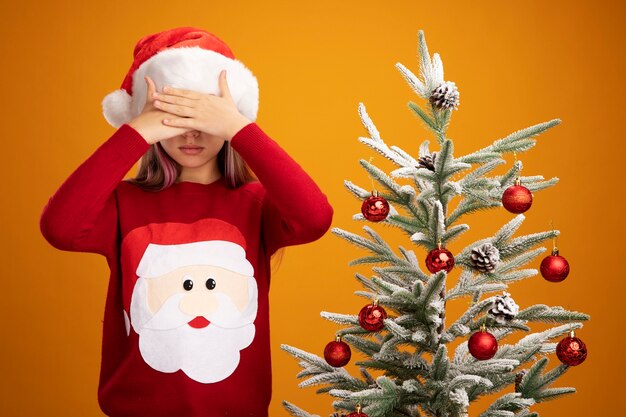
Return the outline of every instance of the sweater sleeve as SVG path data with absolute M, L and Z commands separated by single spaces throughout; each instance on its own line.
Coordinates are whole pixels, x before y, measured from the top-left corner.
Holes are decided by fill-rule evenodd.
M 333 210 L 326 197 L 308 174 L 274 141 L 253 121 L 241 129 L 231 140 L 231 145 L 243 158 L 262 184 L 266 191 L 262 209 L 263 239 L 269 255 L 284 246 L 306 243 L 319 239 L 329 228 L 332 220 Z
M 115 252 L 118 229 L 118 216 L 115 189 L 130 169 L 147 150 L 150 146 L 140 134 L 129 125 L 124 124 L 67 178 L 46 204 L 40 218 L 40 230 L 45 239 L 53 246 L 61 250 L 100 253 L 109 259 Z

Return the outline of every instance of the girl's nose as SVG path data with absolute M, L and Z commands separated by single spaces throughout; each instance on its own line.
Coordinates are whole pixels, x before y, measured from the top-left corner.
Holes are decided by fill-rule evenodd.
M 189 137 L 197 138 L 199 136 L 200 132 L 197 130 L 190 130 L 192 131 L 185 132 L 183 135 L 183 136 L 188 138 Z

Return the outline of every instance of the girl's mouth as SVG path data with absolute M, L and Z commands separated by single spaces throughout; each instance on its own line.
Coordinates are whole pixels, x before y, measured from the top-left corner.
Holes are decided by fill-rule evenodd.
M 203 147 L 189 146 L 187 147 L 180 147 L 179 149 L 184 153 L 188 155 L 196 155 L 203 151 Z

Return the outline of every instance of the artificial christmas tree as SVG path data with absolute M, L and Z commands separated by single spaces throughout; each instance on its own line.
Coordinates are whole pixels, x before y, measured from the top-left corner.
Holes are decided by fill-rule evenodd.
M 359 104 L 359 115 L 370 136 L 359 140 L 398 166 L 389 174 L 365 160 L 359 161 L 371 177 L 381 185 L 378 194 L 390 205 L 387 217 L 374 222 L 400 228 L 408 235 L 414 248 L 427 254 L 426 262 L 412 250 L 400 246 L 398 255 L 370 225 L 363 226 L 368 238 L 335 227 L 332 233 L 369 252 L 365 257 L 354 260 L 353 265 L 374 264 L 372 279 L 356 273 L 358 281 L 367 289 L 355 293 L 380 305 L 386 313 L 380 324 L 368 329 L 357 314 L 322 313 L 322 317 L 347 327 L 336 333 L 365 359 L 355 363 L 360 366 L 360 377 L 351 376 L 344 368 L 335 368 L 317 355 L 286 345 L 281 347 L 297 358 L 304 369 L 298 376 L 305 379 L 299 386 L 323 385 L 318 391 L 336 397 L 332 407 L 339 413 L 366 413 L 369 417 L 398 416 L 460 417 L 468 415 L 469 404 L 481 396 L 511 388 L 477 417 L 528 417 L 539 415 L 528 408 L 534 404 L 572 392 L 575 388 L 550 388 L 551 384 L 571 366 L 581 363 L 588 353 L 581 339 L 568 336 L 559 343 L 558 357 L 563 363 L 546 372 L 547 355 L 555 352 L 558 344 L 550 340 L 582 327 L 581 321 L 590 319 L 586 314 L 540 304 L 520 309 L 507 291 L 510 283 L 535 276 L 538 270 L 522 268 L 546 250 L 535 246 L 559 234 L 554 230 L 513 237 L 525 218 L 521 213 L 515 216 L 492 236 L 471 243 L 462 250 L 443 249 L 470 228 L 459 221 L 466 215 L 479 210 L 504 208 L 520 213 L 529 209 L 533 193 L 555 184 L 559 179 L 544 180 L 542 176 L 520 176 L 521 162 L 517 161 L 502 175 L 488 175 L 504 162 L 504 154 L 525 152 L 537 144 L 533 137 L 560 123 L 557 119 L 517 131 L 489 146 L 467 155 L 454 157 L 452 141 L 445 136 L 452 112 L 459 107 L 459 93 L 454 83 L 444 81 L 442 61 L 436 52 L 431 59 L 421 30 L 419 34 L 420 77 L 398 62 L 396 66 L 416 94 L 425 100 L 426 111 L 411 101 L 409 107 L 436 137 L 439 149 L 431 152 L 428 141 L 422 142 L 417 159 L 397 146 L 387 146 L 363 106 Z M 449 326 L 445 325 L 446 301 L 468 297 L 472 303 L 466 312 Z M 345 180 L 346 187 L 361 201 L 372 196 L 366 189 Z M 532 322 L 565 323 L 536 333 L 530 332 Z M 283 404 L 293 416 L 309 417 L 313 416 L 289 402 Z M 517 207 L 518 197 L 515 186 L 525 188 L 523 207 Z M 451 358 L 447 353 L 453 342 L 457 344 Z M 354 219 L 368 221 L 368 217 L 358 214 Z M 520 331 L 530 333 L 514 341 Z

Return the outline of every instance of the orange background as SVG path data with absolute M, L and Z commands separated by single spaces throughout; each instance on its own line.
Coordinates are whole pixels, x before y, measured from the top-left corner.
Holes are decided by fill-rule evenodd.
M 96 395 L 100 357 L 101 327 L 108 275 L 106 262 L 100 255 L 60 252 L 41 237 L 37 223 L 43 206 L 65 178 L 114 132 L 101 115 L 100 103 L 105 94 L 118 88 L 130 64 L 134 43 L 144 35 L 176 26 L 199 26 L 218 34 L 258 76 L 260 87 L 259 125 L 285 148 L 316 180 L 336 209 L 333 225 L 359 233 L 363 224 L 350 220 L 361 204 L 342 187 L 345 178 L 369 189 L 370 182 L 357 161 L 375 154 L 356 139 L 366 134 L 357 115 L 357 103 L 363 102 L 385 140 L 416 155 L 421 140 L 433 138 L 405 106 L 409 99 L 420 103 L 393 65 L 399 61 L 417 73 L 417 31 L 424 28 L 430 51 L 442 54 L 446 80 L 455 81 L 461 92 L 461 104 L 448 131 L 459 157 L 519 129 L 558 117 L 563 123 L 539 137 L 539 146 L 522 155 L 525 175 L 559 176 L 558 186 L 539 192 L 520 232 L 529 233 L 548 229 L 550 219 L 562 233 L 558 245 L 573 267 L 568 280 L 555 285 L 536 277 L 511 285 L 510 290 L 521 309 L 531 304 L 557 305 L 591 314 L 592 320 L 576 333 L 588 344 L 589 356 L 584 364 L 570 369 L 555 385 L 576 387 L 579 393 L 532 407 L 545 416 L 613 415 L 622 384 L 624 330 L 617 323 L 623 302 L 624 280 L 617 263 L 623 254 L 624 225 L 622 183 L 625 51 L 624 3 L 617 1 L 467 1 L 425 2 L 417 1 L 215 2 L 189 0 L 179 5 L 172 2 L 3 2 L 1 22 L 3 144 L 2 241 L 2 340 L 0 344 L 0 416 L 100 416 Z M 272 416 L 286 415 L 279 403 L 284 398 L 324 417 L 332 412 L 331 398 L 297 388 L 297 362 L 278 347 L 283 342 L 320 354 L 338 327 L 318 317 L 321 310 L 354 314 L 367 302 L 351 293 L 360 288 L 353 277 L 356 270 L 371 276 L 367 268 L 349 268 L 346 263 L 363 253 L 330 234 L 313 244 L 288 249 L 273 278 L 271 296 L 273 367 Z M 473 229 L 448 248 L 456 253 L 474 240 L 491 235 L 512 216 L 501 209 L 465 218 Z M 392 245 L 412 245 L 394 229 L 374 225 Z M 468 306 L 468 300 L 449 304 L 448 325 Z M 470 416 L 476 416 L 491 403 L 484 399 L 470 407 Z M 392 167 L 378 155 L 373 162 L 387 170 Z M 549 369 L 559 361 L 551 354 Z

